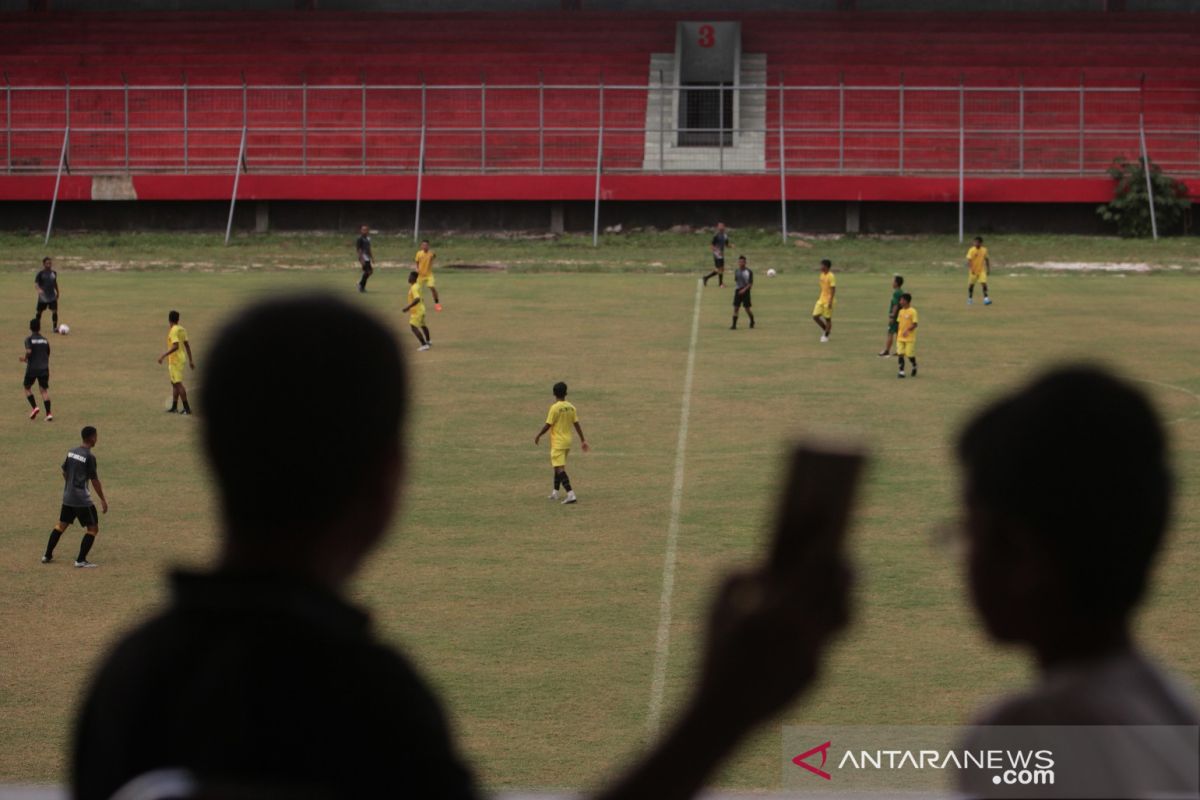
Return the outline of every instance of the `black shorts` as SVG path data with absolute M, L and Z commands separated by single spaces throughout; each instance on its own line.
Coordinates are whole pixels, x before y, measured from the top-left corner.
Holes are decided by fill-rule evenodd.
M 51 310 L 56 312 L 58 309 L 58 303 L 57 299 L 48 302 L 38 299 L 36 312 L 40 314 L 48 308 Z
M 715 269 L 723 271 L 724 269 L 724 257 L 720 257 L 715 255 L 713 256 L 714 266 Z
M 99 518 L 94 504 L 86 507 L 78 507 L 62 505 L 59 520 L 63 525 L 68 525 L 77 520 L 81 526 L 88 527 L 98 527 Z
M 361 262 L 361 267 L 363 271 L 368 273 L 373 272 L 373 267 L 371 259 L 366 259 Z
M 751 289 L 747 289 L 744 293 L 735 292 L 733 296 L 733 306 L 736 310 L 741 305 L 748 309 L 751 308 Z
M 48 371 L 36 373 L 32 373 L 27 370 L 24 379 L 23 384 L 25 389 L 30 389 L 35 381 L 39 384 L 40 388 L 44 389 L 48 389 L 49 381 L 49 375 Z

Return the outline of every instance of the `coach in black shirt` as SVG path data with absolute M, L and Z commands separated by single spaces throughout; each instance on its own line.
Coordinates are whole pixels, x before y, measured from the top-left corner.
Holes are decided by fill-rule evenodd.
M 207 456 L 215 473 L 224 525 L 218 565 L 210 574 L 175 574 L 170 607 L 123 639 L 101 667 L 82 709 L 74 744 L 72 785 L 77 798 L 106 798 L 137 777 L 167 770 L 186 770 L 204 797 L 379 797 L 458 798 L 475 796 L 473 780 L 454 747 L 438 702 L 404 658 L 375 640 L 366 617 L 340 596 L 349 580 L 388 528 L 398 502 L 404 463 L 405 373 L 397 343 L 385 326 L 343 302 L 313 296 L 269 301 L 240 314 L 218 337 L 201 390 L 199 408 Z M 845 620 L 846 583 L 842 571 L 825 569 L 798 580 L 761 571 L 731 577 L 722 590 L 710 626 L 710 643 L 694 698 L 656 750 L 608 791 L 607 798 L 680 798 L 692 795 L 749 730 L 792 700 L 813 678 L 822 644 Z M 355 375 L 359 395 L 353 415 L 345 412 L 340 376 Z M 278 330 L 289 330 L 289 347 L 279 350 L 274 342 Z M 273 403 L 280 394 L 302 402 Z M 246 412 L 272 406 L 270 415 Z

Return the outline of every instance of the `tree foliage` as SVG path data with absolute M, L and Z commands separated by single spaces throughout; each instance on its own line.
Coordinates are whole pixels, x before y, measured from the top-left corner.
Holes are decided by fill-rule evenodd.
M 1144 159 L 1140 158 L 1135 161 L 1117 159 L 1108 171 L 1116 183 L 1112 201 L 1097 208 L 1097 212 L 1106 222 L 1114 223 L 1120 236 L 1129 238 L 1150 236 L 1152 232 Z M 1163 173 L 1159 166 L 1150 160 L 1150 181 L 1152 185 L 1158 231 L 1161 236 L 1180 230 L 1191 203 L 1186 184 Z

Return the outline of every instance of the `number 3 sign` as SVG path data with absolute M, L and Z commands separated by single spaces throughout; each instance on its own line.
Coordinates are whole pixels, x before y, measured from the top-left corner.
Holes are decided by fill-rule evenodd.
M 715 43 L 715 31 L 712 25 L 704 24 L 698 30 L 698 43 L 700 47 L 707 48 L 713 47 Z

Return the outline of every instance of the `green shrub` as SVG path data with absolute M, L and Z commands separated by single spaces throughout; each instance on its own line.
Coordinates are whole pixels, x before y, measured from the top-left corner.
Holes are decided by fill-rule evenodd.
M 1151 236 L 1152 230 L 1143 158 L 1133 162 L 1121 159 L 1115 161 L 1108 171 L 1116 183 L 1112 201 L 1097 208 L 1097 213 L 1107 222 L 1114 223 L 1120 236 L 1130 238 Z M 1161 168 L 1150 161 L 1150 171 L 1158 233 L 1164 235 L 1181 230 L 1183 221 L 1191 204 L 1186 184 L 1162 173 Z

